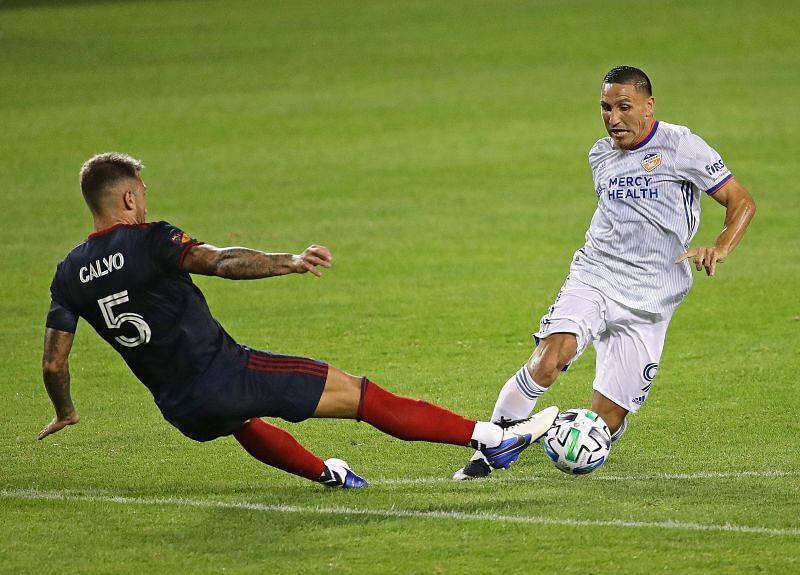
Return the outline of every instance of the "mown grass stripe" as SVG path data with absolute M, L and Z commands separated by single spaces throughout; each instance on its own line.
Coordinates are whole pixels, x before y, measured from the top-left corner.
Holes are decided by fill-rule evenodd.
M 519 516 L 488 513 L 469 513 L 449 511 L 423 511 L 404 509 L 372 509 L 340 507 L 303 506 L 246 502 L 233 502 L 199 499 L 169 498 L 152 498 L 106 495 L 83 495 L 66 492 L 20 489 L 16 490 L 0 490 L 0 497 L 10 499 L 70 501 L 96 503 L 110 503 L 124 505 L 168 505 L 186 507 L 224 509 L 236 509 L 259 512 L 295 514 L 349 515 L 404 519 L 442 519 L 460 521 L 567 526 L 576 527 L 605 527 L 694 531 L 714 531 L 790 537 L 800 537 L 800 528 L 777 528 L 729 524 L 700 523 L 676 521 L 636 521 L 617 519 L 595 520 L 533 516 Z
M 772 478 L 800 476 L 800 470 L 781 471 L 777 470 L 768 470 L 764 471 L 708 472 L 669 474 L 654 474 L 632 475 L 623 476 L 598 474 L 590 476 L 574 477 L 576 481 L 613 481 L 621 482 L 679 480 L 737 479 L 758 478 Z M 371 479 L 369 483 L 379 485 L 430 484 L 449 483 L 454 481 L 447 477 L 420 477 L 422 478 L 378 479 Z M 560 474 L 521 476 L 504 475 L 501 473 L 490 476 L 489 481 L 497 481 L 520 482 L 520 483 L 549 481 L 567 478 Z

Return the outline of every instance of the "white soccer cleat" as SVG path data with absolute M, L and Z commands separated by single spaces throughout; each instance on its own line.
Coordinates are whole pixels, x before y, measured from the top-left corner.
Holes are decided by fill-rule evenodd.
M 452 479 L 458 481 L 480 479 L 487 477 L 493 469 L 505 469 L 515 462 L 523 451 L 546 435 L 559 413 L 558 407 L 552 405 L 526 419 L 513 421 L 503 420 L 495 424 L 504 429 L 502 439 L 499 445 L 491 448 L 473 443 L 479 450 L 465 466 L 455 472 Z
M 335 458 L 330 458 L 324 461 L 325 467 L 323 473 L 317 481 L 327 487 L 336 488 L 345 488 L 345 489 L 366 487 L 368 485 L 367 481 L 354 472 L 345 461 Z
M 550 406 L 534 414 L 530 417 L 506 428 L 504 431 L 519 435 L 531 434 L 531 442 L 537 442 L 545 435 L 552 426 L 559 414 L 559 408 L 556 406 Z
M 503 439 L 499 445 L 491 448 L 485 447 L 481 449 L 489 466 L 494 469 L 506 469 L 519 458 L 520 454 L 533 443 L 545 435 L 552 425 L 559 413 L 559 408 L 551 406 L 525 419 L 510 425 L 503 430 Z

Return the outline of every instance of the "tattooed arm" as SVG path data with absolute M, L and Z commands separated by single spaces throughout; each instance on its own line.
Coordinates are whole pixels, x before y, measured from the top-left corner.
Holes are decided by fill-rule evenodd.
M 56 432 L 67 426 L 78 423 L 80 417 L 72 402 L 70 394 L 70 378 L 68 358 L 73 342 L 74 334 L 46 327 L 43 360 L 43 378 L 46 389 L 55 409 L 56 414 L 52 421 L 42 429 L 38 436 L 40 440 L 51 434 Z
M 299 254 L 295 255 L 286 253 L 269 253 L 242 247 L 219 248 L 206 244 L 200 244 L 190 248 L 182 263 L 182 270 L 191 273 L 216 276 L 231 279 L 256 279 L 285 274 L 310 272 L 317 276 L 321 275 L 316 266 L 331 267 L 331 252 L 323 246 L 312 245 Z

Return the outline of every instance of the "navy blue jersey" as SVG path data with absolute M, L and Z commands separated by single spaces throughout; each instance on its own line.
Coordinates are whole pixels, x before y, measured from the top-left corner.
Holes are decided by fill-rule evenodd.
M 162 411 L 171 409 L 184 402 L 191 396 L 193 384 L 208 368 L 220 351 L 233 350 L 232 358 L 237 364 L 240 357 L 243 369 L 247 361 L 246 355 L 213 317 L 201 292 L 193 283 L 188 273 L 181 271 L 181 262 L 188 250 L 200 243 L 169 223 L 161 222 L 137 225 L 120 225 L 95 233 L 71 251 L 58 267 L 51 285 L 51 307 L 47 319 L 47 327 L 74 333 L 79 317 L 85 319 L 124 359 L 135 375 L 148 387 Z

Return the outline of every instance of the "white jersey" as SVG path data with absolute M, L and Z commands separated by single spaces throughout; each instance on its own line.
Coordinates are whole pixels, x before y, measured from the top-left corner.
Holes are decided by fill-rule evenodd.
M 686 127 L 656 121 L 646 139 L 628 150 L 616 149 L 610 137 L 599 139 L 588 153 L 598 204 L 586 235 L 586 244 L 575 253 L 569 275 L 599 289 L 612 299 L 630 308 L 655 313 L 671 313 L 687 294 L 692 284 L 691 266 L 688 261 L 678 264 L 672 263 L 686 251 L 698 228 L 700 212 L 700 193 L 713 194 L 733 177 L 717 152 Z

